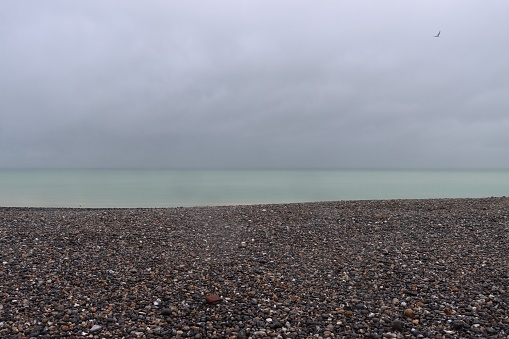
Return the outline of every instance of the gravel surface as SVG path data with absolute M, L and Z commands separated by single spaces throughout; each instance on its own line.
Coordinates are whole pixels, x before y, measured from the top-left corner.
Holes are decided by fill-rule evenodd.
M 157 209 L 66 209 L 0 208 L 0 338 L 56 338 L 60 337 L 125 338 L 187 337 L 196 338 L 313 338 L 321 337 L 372 338 L 509 338 L 509 198 L 364 201 L 349 201 L 296 204 Z

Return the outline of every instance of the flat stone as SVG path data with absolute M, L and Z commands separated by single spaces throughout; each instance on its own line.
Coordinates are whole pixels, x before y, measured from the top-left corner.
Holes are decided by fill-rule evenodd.
M 210 295 L 206 297 L 205 302 L 208 304 L 216 304 L 222 302 L 222 298 L 216 295 Z
M 95 326 L 94 324 L 90 330 L 91 333 L 94 334 L 100 332 L 102 330 L 102 326 L 101 325 L 97 325 L 97 323 Z

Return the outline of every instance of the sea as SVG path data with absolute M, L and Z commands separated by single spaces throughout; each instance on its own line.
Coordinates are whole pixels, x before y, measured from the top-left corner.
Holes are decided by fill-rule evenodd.
M 357 200 L 447 198 L 472 198 L 509 196 L 509 170 L 298 170 L 202 170 L 92 169 L 0 169 L 0 207 L 126 208 L 152 208 L 259 204 Z

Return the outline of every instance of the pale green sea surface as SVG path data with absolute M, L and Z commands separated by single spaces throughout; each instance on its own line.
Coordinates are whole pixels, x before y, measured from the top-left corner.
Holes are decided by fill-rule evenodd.
M 0 206 L 9 207 L 17 206 L 24 207 L 161 207 L 279 203 L 348 200 L 381 199 L 451 198 L 473 198 L 509 195 L 509 170 L 304 170 L 92 170 L 0 170 Z

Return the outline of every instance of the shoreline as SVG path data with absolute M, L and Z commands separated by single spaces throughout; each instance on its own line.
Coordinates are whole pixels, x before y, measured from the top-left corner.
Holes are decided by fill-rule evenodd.
M 81 206 L 42 206 L 0 205 L 0 209 L 25 209 L 42 210 L 46 209 L 51 210 L 56 210 L 60 209 L 65 210 L 130 210 L 179 209 L 213 208 L 263 206 L 265 207 L 274 206 L 299 205 L 325 204 L 338 203 L 348 203 L 379 202 L 402 201 L 412 202 L 427 201 L 445 201 L 458 200 L 463 201 L 493 199 L 505 199 L 509 197 L 504 195 L 498 196 L 474 197 L 449 197 L 427 198 L 399 198 L 377 199 L 344 199 L 334 200 L 312 201 L 278 202 L 267 202 L 247 203 L 235 202 L 215 204 L 172 206 L 156 206 L 152 207 L 148 206 L 134 207 L 130 206 L 126 207 L 116 206 L 94 206 L 90 207 L 79 205 Z
M 156 338 L 162 337 L 229 338 L 305 338 L 312 335 L 320 337 L 506 337 L 509 333 L 509 197 L 476 198 L 361 200 L 301 203 L 157 208 L 70 208 L 0 207 L 0 292 L 2 296 L 0 311 L 0 336 L 13 338 L 66 336 Z M 218 304 L 206 304 L 206 297 L 213 295 L 222 298 Z

